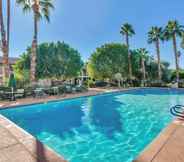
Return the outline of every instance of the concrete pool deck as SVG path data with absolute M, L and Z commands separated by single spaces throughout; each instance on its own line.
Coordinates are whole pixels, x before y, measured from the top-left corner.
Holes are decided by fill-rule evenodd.
M 68 162 L 64 158 L 59 155 L 43 144 L 37 140 L 31 135 L 10 121 L 6 118 L 0 114 L 0 162 Z M 160 134 L 138 157 L 134 162 L 184 162 L 184 121 L 176 119 L 165 128 Z M 106 92 L 119 91 L 121 90 L 92 89 L 87 92 L 83 93 L 71 94 L 63 96 L 55 96 L 36 99 L 34 98 L 30 98 L 18 100 L 15 102 L 0 102 L 0 109 L 8 107 L 18 106 L 20 105 L 31 104 L 50 101 L 63 99 L 72 98 L 83 96 L 89 96 L 98 94 Z

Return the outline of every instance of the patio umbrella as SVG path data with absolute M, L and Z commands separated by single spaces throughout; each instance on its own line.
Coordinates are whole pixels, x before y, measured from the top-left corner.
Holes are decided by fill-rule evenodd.
M 10 87 L 12 91 L 12 100 L 15 100 L 14 94 L 14 90 L 16 87 L 16 81 L 13 73 L 11 73 L 10 76 L 8 84 L 8 87 Z

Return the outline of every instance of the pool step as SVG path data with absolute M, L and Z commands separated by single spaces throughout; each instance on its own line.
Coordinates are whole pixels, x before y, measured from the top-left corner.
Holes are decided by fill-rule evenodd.
M 170 109 L 171 114 L 180 118 L 184 119 L 184 106 L 182 105 L 176 105 L 171 108 Z

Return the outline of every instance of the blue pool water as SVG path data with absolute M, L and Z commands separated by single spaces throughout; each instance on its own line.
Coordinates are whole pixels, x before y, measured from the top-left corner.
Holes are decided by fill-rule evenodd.
M 140 89 L 123 92 L 115 93 L 86 97 L 42 104 L 18 107 L 19 108 L 1 110 L 0 113 L 5 116 L 49 146 L 64 157 L 71 162 L 130 162 L 151 142 L 172 119 L 172 117 L 169 112 L 169 108 L 177 104 L 184 104 L 184 91 L 180 90 L 158 89 Z

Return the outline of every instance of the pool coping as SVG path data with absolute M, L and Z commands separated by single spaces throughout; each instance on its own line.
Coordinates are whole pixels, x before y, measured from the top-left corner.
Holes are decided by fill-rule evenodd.
M 142 89 L 168 89 L 183 90 L 184 92 L 184 88 L 176 88 L 160 87 L 134 87 L 132 88 L 116 89 L 105 91 L 95 92 L 92 94 L 79 93 L 79 95 L 75 96 L 70 97 L 72 96 L 68 95 L 70 96 L 60 96 L 59 98 L 53 99 L 49 99 L 46 101 L 42 101 L 30 103 L 20 104 L 22 103 L 15 105 L 8 105 L 10 104 L 3 106 L 0 105 L 0 112 L 3 109 L 18 108 L 18 107 L 29 106 L 39 104 L 49 103 L 63 101 L 72 99 L 83 98 L 92 96 L 96 96 L 108 94 L 118 93 L 128 91 Z M 41 97 L 40 99 L 42 99 Z
M 138 87 L 136 88 L 132 88 L 120 89 L 116 89 L 111 91 L 111 90 L 108 91 L 94 92 L 91 94 L 79 93 L 79 95 L 75 96 L 70 97 L 72 96 L 68 95 L 70 96 L 62 96 L 58 98 L 54 99 L 49 99 L 46 101 L 41 101 L 30 103 L 20 104 L 22 103 L 15 105 L 9 105 L 9 104 L 5 106 L 0 106 L 0 111 L 4 109 L 18 108 L 19 107 L 28 106 L 40 104 L 50 103 L 54 102 L 58 102 L 62 101 L 75 99 L 82 98 L 90 97 L 95 96 L 104 95 L 109 94 L 118 93 L 134 90 L 140 89 L 144 89 L 145 88 Z M 41 97 L 40 99 L 42 99 Z
M 184 158 L 184 151 L 181 150 L 174 147 L 174 148 L 168 145 L 169 142 L 174 139 L 177 143 L 178 142 L 177 137 L 179 137 L 179 136 L 175 134 L 180 130 L 180 132 L 182 127 L 182 131 L 184 134 L 184 120 L 178 119 L 180 118 L 174 118 L 172 122 L 168 124 L 168 126 L 163 129 L 160 133 L 135 159 L 133 162 L 177 162 L 183 162 Z M 173 153 L 172 149 L 175 149 L 178 151 L 182 152 L 183 156 L 181 161 L 181 156 L 180 158 L 176 158 L 176 157 Z M 167 153 L 170 152 L 170 154 L 166 155 L 165 151 L 164 153 L 162 152 L 166 150 L 167 150 Z M 181 141 L 180 143 L 182 143 L 182 148 L 184 148 L 184 142 Z M 165 156 L 169 156 L 167 158 L 171 160 L 166 160 Z M 182 135 L 181 133 L 180 135 Z

